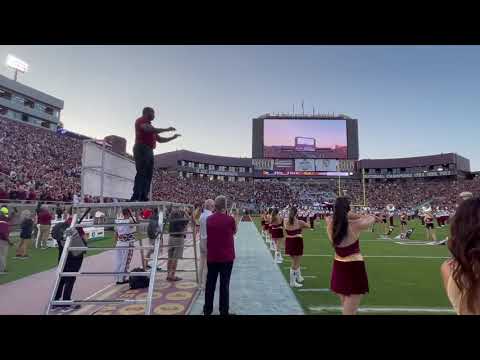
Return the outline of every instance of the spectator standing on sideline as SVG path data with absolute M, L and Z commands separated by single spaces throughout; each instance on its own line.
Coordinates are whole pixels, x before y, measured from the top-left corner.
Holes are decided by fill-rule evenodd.
M 165 138 L 159 136 L 158 134 L 177 130 L 172 127 L 162 129 L 153 127 L 151 123 L 155 118 L 153 109 L 149 107 L 144 108 L 142 117 L 138 118 L 135 123 L 135 144 L 133 150 L 137 173 L 135 177 L 133 193 L 132 197 L 129 201 L 148 201 L 149 192 L 153 174 L 154 162 L 154 155 L 153 151 L 156 146 L 156 142 L 165 143 L 175 139 L 181 135 L 176 134 L 171 137 Z
M 42 205 L 38 213 L 38 219 L 39 229 L 37 237 L 37 246 L 42 249 L 47 249 L 47 241 L 49 237 L 52 217 L 46 205 Z
M 234 236 L 237 230 L 236 226 L 235 219 L 227 214 L 226 205 L 226 198 L 223 196 L 218 196 L 215 200 L 215 212 L 207 218 L 207 277 L 205 295 L 204 315 L 212 315 L 213 309 L 214 295 L 218 276 L 220 273 L 220 290 L 219 305 L 220 315 L 229 315 L 229 292 L 230 278 L 235 257 L 234 240 Z
M 116 250 L 116 272 L 121 273 L 127 273 L 129 270 L 130 264 L 133 257 L 133 249 L 135 241 L 135 227 L 131 225 L 130 212 L 128 209 L 122 209 L 122 218 L 114 220 L 117 225 L 115 227 L 115 242 L 117 248 L 124 248 L 124 250 Z M 116 275 L 116 284 L 120 285 L 129 282 L 128 277 L 124 275 Z
M 9 246 L 9 245 L 13 245 L 9 237 L 10 231 L 10 226 L 8 216 L 9 211 L 7 207 L 1 207 L 0 210 L 0 274 L 6 274 L 6 264 Z
M 213 214 L 215 204 L 213 199 L 209 199 L 205 201 L 203 212 L 201 213 L 199 221 L 200 225 L 200 260 L 199 273 L 200 287 L 203 291 L 205 288 L 207 272 L 207 218 Z
M 79 236 L 83 246 L 87 246 L 87 239 L 83 228 L 67 229 L 70 226 L 73 219 L 72 215 L 72 211 L 70 208 L 68 219 L 63 223 L 64 225 L 63 231 L 61 235 L 62 240 L 57 240 L 58 246 L 58 262 L 60 262 L 67 234 L 67 230 L 71 236 Z M 63 276 L 60 281 L 54 300 L 56 301 L 61 299 L 65 301 L 71 300 L 71 296 L 76 279 L 76 276 Z M 83 251 L 78 252 L 70 251 L 67 255 L 66 261 L 64 267 L 63 272 L 78 272 L 82 266 L 84 255 Z M 71 306 L 69 305 L 54 305 L 51 309 L 59 309 L 63 312 L 68 312 L 80 308 L 80 305 Z M 82 246 L 79 244 L 75 244 L 72 237 L 71 246 Z M 76 230 L 76 235 L 72 232 Z
M 183 280 L 175 275 L 178 259 L 183 258 L 184 246 L 185 239 L 186 235 L 185 234 L 189 220 L 189 218 L 185 211 L 178 209 L 174 209 L 170 215 L 169 222 L 169 244 L 167 270 L 168 270 L 167 281 L 174 281 L 172 282 Z
M 27 259 L 29 258 L 27 254 L 28 247 L 32 238 L 33 229 L 34 225 L 32 218 L 32 213 L 28 210 L 24 210 L 22 213 L 22 218 L 20 236 L 20 242 L 17 248 L 16 255 L 15 259 Z

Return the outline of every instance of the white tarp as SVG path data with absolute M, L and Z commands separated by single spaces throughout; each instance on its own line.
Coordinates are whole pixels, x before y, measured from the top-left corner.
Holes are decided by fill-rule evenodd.
M 103 196 L 118 199 L 130 199 L 133 193 L 134 178 L 136 174 L 135 164 L 132 160 L 105 149 L 103 187 Z M 103 147 L 91 141 L 86 140 L 83 145 L 84 146 L 82 160 L 82 191 L 84 195 L 101 196 L 102 170 L 102 155 Z

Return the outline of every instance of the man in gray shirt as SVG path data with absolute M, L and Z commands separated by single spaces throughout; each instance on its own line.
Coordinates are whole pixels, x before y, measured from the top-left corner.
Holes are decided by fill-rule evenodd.
M 209 199 L 204 202 L 204 208 L 202 212 L 199 220 L 200 224 L 200 261 L 199 274 L 200 288 L 204 291 L 206 281 L 207 269 L 207 225 L 206 227 L 207 218 L 213 213 L 214 205 L 214 200 Z

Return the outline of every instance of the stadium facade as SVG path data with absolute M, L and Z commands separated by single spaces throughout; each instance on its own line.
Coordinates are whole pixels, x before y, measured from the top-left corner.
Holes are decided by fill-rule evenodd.
M 360 179 L 364 170 L 366 181 L 392 181 L 409 179 L 434 178 L 465 178 L 471 176 L 469 160 L 457 154 L 448 153 L 416 157 L 384 159 L 363 159 L 356 162 L 351 180 Z M 179 150 L 160 154 L 155 156 L 155 168 L 176 173 L 181 178 L 206 178 L 210 180 L 233 181 L 251 181 L 255 179 L 266 180 L 265 176 L 256 174 L 251 158 L 241 158 L 218 156 L 184 150 Z M 317 181 L 322 179 L 335 178 L 335 176 L 325 177 L 296 176 L 288 177 L 268 177 L 276 180 Z
M 465 178 L 471 176 L 470 165 L 470 160 L 455 153 L 447 153 L 425 156 L 388 159 L 363 159 L 358 162 L 357 167 L 359 171 L 364 171 L 366 180 L 383 181 L 388 180 L 392 181 L 402 179 L 451 177 L 456 178 Z
M 184 150 L 179 150 L 161 154 L 155 156 L 155 168 L 164 170 L 170 172 L 175 172 L 180 178 L 205 178 L 210 180 L 231 181 L 247 182 L 252 181 L 253 172 L 252 167 L 252 160 L 249 158 L 240 158 L 211 155 Z
M 8 78 L 4 76 L 0 75 L 0 115 L 11 120 L 25 123 L 55 131 L 60 127 L 60 115 L 64 105 L 64 101 L 57 98 Z

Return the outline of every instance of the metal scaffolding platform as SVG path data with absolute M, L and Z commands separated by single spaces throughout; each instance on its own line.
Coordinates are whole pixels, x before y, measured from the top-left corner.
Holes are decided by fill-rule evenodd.
M 112 304 L 116 305 L 131 304 L 145 304 L 145 315 L 150 315 L 152 311 L 152 301 L 157 273 L 167 272 L 157 268 L 159 260 L 169 260 L 168 256 L 159 258 L 160 249 L 165 247 L 172 248 L 177 246 L 161 245 L 165 235 L 192 235 L 193 242 L 190 246 L 185 244 L 180 247 L 193 247 L 193 257 L 180 258 L 177 260 L 194 260 L 194 269 L 175 270 L 179 272 L 194 272 L 196 283 L 199 284 L 198 269 L 197 242 L 193 214 L 193 206 L 185 204 L 157 201 L 148 202 L 123 202 L 101 203 L 84 203 L 74 204 L 72 208 L 74 213 L 70 229 L 82 227 L 81 222 L 92 209 L 106 209 L 116 214 L 120 209 L 127 209 L 132 222 L 127 225 L 135 226 L 137 233 L 142 225 L 146 226 L 148 222 L 139 223 L 133 213 L 141 209 L 157 209 L 161 221 L 153 246 L 143 246 L 140 240 L 140 245 L 127 249 L 141 251 L 142 265 L 145 270 L 148 259 L 152 261 L 151 269 L 143 272 L 64 272 L 68 254 L 72 251 L 120 250 L 126 251 L 124 247 L 91 247 L 71 246 L 71 236 L 66 237 L 65 245 L 55 274 L 55 280 L 45 312 L 46 316 L 50 314 L 53 306 L 64 305 L 90 304 L 103 305 Z M 115 299 L 107 300 L 82 299 L 76 300 L 54 300 L 62 277 L 73 276 L 77 277 L 108 276 L 149 276 L 148 294 L 144 300 Z M 185 232 L 167 232 L 165 224 L 170 221 L 168 211 L 178 208 L 183 209 L 190 209 L 190 218 L 174 219 L 188 222 Z M 86 227 L 99 226 L 103 227 L 123 225 L 128 224 L 113 223 L 111 224 L 94 224 L 82 225 Z M 153 250 L 153 257 L 146 257 L 143 250 Z M 190 224 L 191 231 L 187 231 Z

